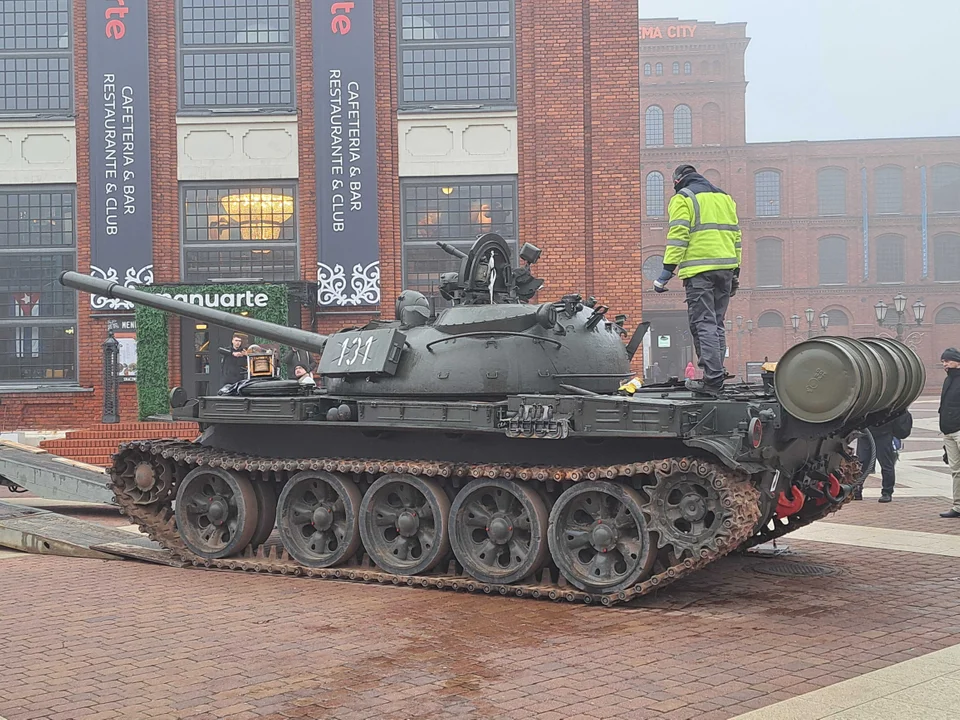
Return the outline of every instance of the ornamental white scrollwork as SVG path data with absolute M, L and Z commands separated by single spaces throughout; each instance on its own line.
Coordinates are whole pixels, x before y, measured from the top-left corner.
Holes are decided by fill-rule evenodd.
M 345 269 L 340 263 L 332 267 L 324 263 L 318 262 L 317 280 L 318 284 L 318 304 L 322 306 L 355 306 L 380 304 L 380 275 L 379 260 L 365 266 L 359 263 L 353 267 L 349 285 L 352 292 L 348 293 Z
M 123 287 L 129 287 L 154 284 L 153 265 L 148 265 L 138 269 L 131 267 L 126 269 L 124 274 Z M 108 298 L 92 294 L 90 298 L 91 306 L 94 310 L 132 310 L 135 306 L 130 302 L 114 298 Z M 91 265 L 91 276 L 96 277 L 112 282 L 120 282 L 118 269 L 111 267 L 104 269 Z

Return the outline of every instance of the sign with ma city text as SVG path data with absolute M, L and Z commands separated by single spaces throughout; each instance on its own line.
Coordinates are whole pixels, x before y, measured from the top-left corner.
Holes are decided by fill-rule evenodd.
M 87 0 L 87 47 L 90 122 L 91 274 L 127 286 L 153 283 L 152 251 L 151 171 L 148 36 L 148 0 Z M 133 307 L 125 301 L 90 295 L 93 309 L 129 310 Z
M 641 41 L 646 40 L 676 39 L 691 39 L 695 37 L 697 26 L 685 24 L 677 24 L 673 25 L 661 26 L 657 25 L 640 27 L 640 37 Z
M 376 126 L 376 96 L 374 66 L 374 0 L 313 0 L 313 27 L 318 239 L 318 303 L 323 306 L 365 306 L 378 304 L 380 300 Z

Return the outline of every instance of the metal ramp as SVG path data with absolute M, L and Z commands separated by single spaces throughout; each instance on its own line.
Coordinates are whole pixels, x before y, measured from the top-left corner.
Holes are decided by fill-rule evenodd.
M 2 439 L 0 443 L 0 484 L 15 492 L 27 490 L 42 498 L 75 502 L 85 502 L 116 505 L 113 494 L 109 486 L 109 477 L 104 469 L 51 454 L 42 449 Z
M 31 553 L 86 558 L 116 560 L 128 557 L 168 565 L 181 565 L 173 560 L 168 551 L 146 537 L 133 532 L 109 527 L 36 508 L 16 504 L 0 502 L 0 547 Z

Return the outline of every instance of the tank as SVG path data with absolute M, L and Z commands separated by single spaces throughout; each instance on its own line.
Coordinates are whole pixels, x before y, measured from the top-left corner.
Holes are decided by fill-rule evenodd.
M 274 377 L 248 379 L 209 397 L 190 399 L 173 387 L 169 421 L 197 421 L 202 431 L 197 440 L 137 440 L 120 446 L 110 471 L 113 490 L 122 511 L 180 561 L 196 566 L 612 605 L 642 596 L 735 551 L 774 539 L 838 510 L 850 499 L 860 470 L 849 444 L 862 429 L 903 412 L 924 388 L 924 366 L 910 349 L 892 341 L 828 337 L 794 345 L 777 364 L 772 380 L 757 385 L 728 382 L 719 398 L 691 394 L 678 379 L 643 387 L 629 367 L 648 325 L 640 323 L 628 334 L 626 319 L 594 299 L 571 293 L 550 302 L 532 302 L 544 284 L 532 274 L 541 250 L 528 243 L 521 248 L 517 267 L 503 238 L 487 233 L 466 253 L 438 242 L 460 261 L 458 271 L 440 276 L 440 293 L 451 304 L 434 315 L 424 295 L 407 289 L 396 300 L 396 321 L 379 321 L 326 336 L 208 309 L 72 272 L 61 274 L 62 285 L 247 332 L 252 336 L 321 354 L 316 387 Z

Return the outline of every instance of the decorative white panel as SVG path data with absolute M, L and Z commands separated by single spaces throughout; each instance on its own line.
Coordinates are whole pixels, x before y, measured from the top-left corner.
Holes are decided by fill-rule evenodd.
M 73 121 L 0 121 L 0 185 L 59 184 L 73 184 L 77 183 L 76 129 Z
M 399 144 L 399 176 L 404 177 L 421 177 L 518 174 L 517 125 L 517 112 L 499 113 L 428 113 L 398 116 Z
M 240 117 L 182 117 L 177 119 L 178 131 L 178 179 L 184 181 L 231 180 L 298 179 L 299 171 L 296 117 L 289 116 L 267 117 L 244 116 Z

